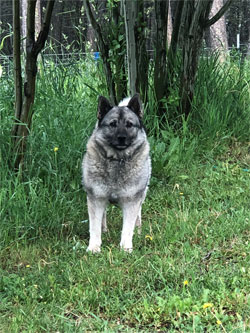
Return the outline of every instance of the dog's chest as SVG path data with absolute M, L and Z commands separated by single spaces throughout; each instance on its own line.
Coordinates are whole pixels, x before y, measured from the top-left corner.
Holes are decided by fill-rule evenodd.
M 103 182 L 108 184 L 108 186 L 116 186 L 118 187 L 127 185 L 130 181 L 135 176 L 136 170 L 134 167 L 134 164 L 129 161 L 122 159 L 118 160 L 112 159 L 108 160 L 107 159 L 104 163 L 103 171 L 101 175 Z

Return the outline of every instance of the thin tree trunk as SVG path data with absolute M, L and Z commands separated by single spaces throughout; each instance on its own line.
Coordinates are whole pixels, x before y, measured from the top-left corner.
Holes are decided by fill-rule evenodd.
M 114 38 L 119 44 L 119 48 L 113 50 L 114 54 L 115 62 L 114 61 L 115 72 L 114 76 L 115 81 L 117 101 L 121 101 L 123 99 L 127 96 L 127 78 L 125 60 L 125 51 L 124 46 L 125 48 L 126 42 L 122 37 L 124 36 L 125 32 L 125 26 L 121 22 L 123 15 L 123 8 L 120 2 L 114 2 L 112 10 L 112 17 L 113 23 L 116 27 L 113 32 Z
M 22 108 L 22 86 L 21 63 L 21 37 L 20 14 L 20 1 L 18 0 L 13 0 L 13 27 L 14 31 L 13 42 L 13 48 L 14 70 L 15 92 L 15 121 L 21 120 L 20 119 Z M 13 126 L 12 133 L 12 135 L 15 136 L 17 131 L 18 123 Z
M 191 0 L 186 3 L 185 14 L 185 18 L 184 22 L 185 32 L 183 40 L 183 67 L 181 77 L 180 87 L 181 107 L 182 112 L 187 116 L 189 115 L 193 98 L 194 90 L 194 85 L 198 64 L 199 55 L 202 43 L 203 37 L 203 31 L 202 27 L 200 23 L 202 18 L 202 13 L 205 13 L 208 6 L 211 6 L 212 1 L 208 0 L 203 0 L 196 4 L 195 0 Z
M 182 18 L 184 10 L 185 0 L 179 0 L 177 4 L 173 28 L 173 32 L 172 34 L 171 41 L 169 49 L 169 56 L 170 54 L 173 59 L 176 55 L 176 53 L 178 46 L 181 27 Z
M 21 2 L 21 8 L 22 16 L 21 25 L 22 29 L 21 30 L 22 34 L 22 38 L 23 50 L 26 50 L 26 44 L 27 28 L 27 21 L 26 23 L 27 17 L 27 0 L 20 0 Z
M 105 43 L 101 28 L 94 16 L 89 0 L 84 0 L 84 4 L 86 12 L 88 19 L 94 30 L 98 43 L 99 50 L 102 56 L 107 85 L 108 87 L 109 95 L 111 102 L 111 103 L 116 104 L 117 102 L 116 94 L 115 89 L 115 84 L 113 78 L 111 66 L 109 60 L 109 48 L 107 44 Z
M 138 0 L 137 3 L 137 10 L 136 10 L 138 14 L 136 19 L 135 32 L 136 54 L 136 58 L 138 59 L 137 64 L 137 77 L 135 85 L 137 93 L 139 92 L 142 100 L 146 105 L 147 101 L 148 81 L 148 77 L 149 57 L 146 48 L 146 31 L 145 29 L 146 23 L 144 11 L 144 0 Z
M 167 58 L 167 72 L 166 93 L 166 98 L 168 99 L 173 83 L 175 81 L 176 73 L 175 75 L 176 69 L 176 65 L 177 51 L 180 47 L 180 36 L 183 29 L 181 31 L 181 28 L 183 24 L 185 9 L 187 2 L 188 1 L 182 0 L 178 0 L 178 1 L 173 24 L 173 31 L 171 37 L 171 41 L 168 49 Z
M 15 144 L 16 157 L 14 165 L 17 170 L 22 163 L 25 151 L 27 138 L 31 127 L 35 94 L 35 88 L 37 69 L 37 57 L 43 48 L 48 35 L 52 12 L 55 0 L 48 1 L 43 26 L 36 41 L 35 40 L 35 18 L 36 0 L 28 0 L 27 15 L 27 28 L 26 51 L 25 81 L 24 86 L 24 96 L 23 103 L 21 106 L 21 111 L 18 115 L 16 109 L 16 112 L 18 123 L 14 125 L 12 132 L 14 136 Z M 15 3 L 18 0 L 13 0 L 15 10 Z M 18 50 L 16 50 L 16 54 L 18 54 Z M 20 52 L 20 45 L 19 47 L 19 54 Z
M 128 80 L 129 84 L 129 91 L 130 95 L 134 95 L 136 92 L 140 93 L 142 101 L 143 100 L 145 104 L 147 101 L 148 79 L 148 72 L 149 58 L 147 54 L 146 47 L 146 39 L 144 9 L 144 1 L 142 0 L 133 1 L 129 0 L 124 0 L 122 1 L 124 12 L 125 22 L 127 53 Z
M 226 28 L 225 16 L 222 16 L 218 21 L 211 26 L 209 30 L 210 44 L 213 51 L 218 51 L 219 53 L 219 57 L 220 61 L 225 61 L 228 49 L 228 44 Z M 219 10 L 223 5 L 223 0 L 214 0 L 213 5 L 211 9 L 210 17 L 214 16 Z
M 124 11 L 125 21 L 126 36 L 127 50 L 127 55 L 128 75 L 129 91 L 132 97 L 136 92 L 137 70 L 136 46 L 135 29 L 136 20 L 137 14 L 137 6 L 136 1 L 127 0 L 123 0 Z
M 167 71 L 166 63 L 167 49 L 167 26 L 166 22 L 168 21 L 168 13 L 169 1 L 162 0 L 160 1 L 156 1 L 155 4 L 156 29 L 155 55 L 154 81 L 154 88 L 157 101 L 158 109 L 158 113 L 160 116 L 164 114 L 165 110 L 164 104 L 162 100 L 166 95 Z
M 168 3 L 168 20 L 167 31 L 167 35 L 168 47 L 170 47 L 172 34 L 173 31 L 172 16 L 170 1 L 168 1 L 169 5 Z
M 40 31 L 41 31 L 41 27 L 42 21 L 41 16 L 42 18 L 41 13 L 41 0 L 37 0 L 36 4 L 35 17 L 35 33 L 36 37 L 38 36 Z
M 199 56 L 202 44 L 204 33 L 206 28 L 218 21 L 228 8 L 232 1 L 233 0 L 228 0 L 224 5 L 213 17 L 209 19 L 210 11 L 214 0 L 203 0 L 198 2 L 195 0 L 187 0 L 184 16 L 184 28 L 185 26 L 183 42 L 183 66 L 180 83 L 180 95 L 181 101 L 180 105 L 182 111 L 186 117 L 190 114 L 193 99 L 195 78 L 197 72 Z

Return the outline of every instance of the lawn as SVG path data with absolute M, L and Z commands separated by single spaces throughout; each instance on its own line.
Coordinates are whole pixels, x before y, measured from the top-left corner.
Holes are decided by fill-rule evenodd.
M 153 110 L 148 107 L 145 122 L 148 129 L 153 168 L 153 173 L 147 198 L 142 211 L 142 235 L 134 235 L 134 250 L 132 255 L 119 250 L 119 240 L 121 232 L 121 212 L 117 206 L 109 206 L 107 218 L 109 231 L 103 235 L 102 253 L 95 255 L 86 253 L 88 241 L 88 218 L 86 206 L 86 196 L 81 186 L 81 162 L 87 139 L 95 124 L 96 96 L 92 89 L 104 94 L 103 80 L 93 83 L 93 89 L 87 88 L 83 80 L 93 68 L 83 66 L 79 76 L 71 74 L 72 68 L 65 68 L 60 72 L 48 67 L 46 74 L 41 73 L 38 83 L 35 118 L 27 149 L 26 161 L 22 173 L 16 174 L 10 168 L 8 162 L 11 155 L 11 140 L 10 136 L 13 86 L 11 80 L 6 80 L 1 87 L 0 106 L 1 110 L 0 157 L 1 166 L 0 211 L 1 226 L 0 241 L 0 332 L 81 332 L 85 331 L 122 332 L 250 332 L 250 258 L 249 229 L 250 215 L 249 200 L 250 178 L 250 161 L 249 130 L 246 113 L 238 114 L 238 122 L 228 114 L 226 120 L 218 110 L 230 107 L 231 97 L 249 108 L 249 96 L 242 90 L 235 95 L 229 90 L 223 105 L 218 102 L 215 114 L 207 112 L 223 97 L 215 95 L 205 100 L 209 87 L 201 98 L 205 103 L 203 115 L 182 123 L 182 127 L 174 131 L 172 124 L 156 134 L 157 120 L 153 118 Z M 234 110 L 241 110 L 235 101 Z

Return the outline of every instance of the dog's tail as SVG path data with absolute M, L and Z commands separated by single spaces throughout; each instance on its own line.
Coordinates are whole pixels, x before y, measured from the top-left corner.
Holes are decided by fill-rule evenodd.
M 132 97 L 127 97 L 125 98 L 121 101 L 120 102 L 118 106 L 122 107 L 127 106 L 131 98 Z

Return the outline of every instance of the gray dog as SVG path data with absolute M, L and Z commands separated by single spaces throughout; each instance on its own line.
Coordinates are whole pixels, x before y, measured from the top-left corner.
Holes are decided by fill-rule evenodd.
M 151 173 L 151 163 L 149 155 L 149 144 L 142 123 L 142 119 L 143 113 L 139 95 L 135 94 L 131 99 L 128 98 L 124 100 L 117 106 L 112 106 L 108 100 L 102 96 L 99 97 L 98 109 L 98 121 L 94 130 L 87 144 L 87 150 L 82 163 L 83 175 L 83 184 L 87 193 L 87 202 L 88 206 L 90 238 L 87 250 L 94 253 L 100 252 L 101 242 L 101 232 L 107 230 L 105 210 L 108 202 L 119 204 L 123 212 L 123 225 L 120 245 L 122 249 L 128 252 L 132 252 L 132 240 L 135 226 L 141 227 L 141 207 L 146 195 Z

